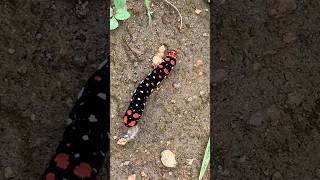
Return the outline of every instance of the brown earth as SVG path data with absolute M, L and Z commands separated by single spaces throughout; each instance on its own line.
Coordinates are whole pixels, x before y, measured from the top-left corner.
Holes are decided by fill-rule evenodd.
M 214 27 L 215 32 L 213 47 L 216 48 L 213 64 L 212 79 L 215 84 L 212 88 L 213 96 L 213 119 L 212 128 L 214 135 L 214 179 L 223 180 L 237 179 L 246 180 L 281 180 L 313 180 L 320 179 L 320 91 L 320 63 L 318 57 L 320 50 L 319 46 L 320 10 L 320 2 L 315 0 L 306 1 L 288 0 L 225 1 L 221 0 L 212 9 L 216 9 Z

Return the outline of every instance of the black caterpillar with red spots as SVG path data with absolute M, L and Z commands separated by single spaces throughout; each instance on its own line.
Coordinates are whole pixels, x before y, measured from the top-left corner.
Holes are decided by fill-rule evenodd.
M 163 60 L 165 61 L 161 63 L 150 73 L 147 76 L 139 85 L 136 89 L 132 97 L 131 101 L 127 110 L 124 116 L 123 117 L 123 123 L 128 127 L 134 127 L 138 122 L 143 113 L 143 112 L 147 98 L 149 97 L 151 93 L 160 83 L 166 76 L 168 76 L 171 71 L 175 65 L 176 63 L 176 50 L 170 50 L 169 49 L 167 57 Z
M 108 136 L 109 130 L 109 94 L 109 90 L 107 86 L 110 82 L 109 77 L 109 61 L 105 61 L 95 73 L 91 76 L 82 89 L 74 106 L 69 115 L 68 124 L 61 140 L 55 154 L 53 155 L 47 168 L 42 178 L 45 180 L 95 180 L 100 169 L 108 152 L 109 144 L 109 140 Z

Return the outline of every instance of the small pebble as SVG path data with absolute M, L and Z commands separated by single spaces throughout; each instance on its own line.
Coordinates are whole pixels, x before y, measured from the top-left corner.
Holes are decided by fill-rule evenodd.
M 171 176 L 173 174 L 170 170 L 169 175 Z
M 30 118 L 33 122 L 35 119 L 35 114 L 32 113 L 30 116 Z
M 204 64 L 203 60 L 197 60 L 195 64 L 193 65 L 196 67 L 200 66 Z
M 125 161 L 123 164 L 123 165 L 128 166 L 130 163 L 130 161 Z
M 128 141 L 124 138 L 122 138 L 118 140 L 117 144 L 120 145 L 125 145 Z
M 142 178 L 143 177 L 147 176 L 145 172 L 142 171 L 141 174 Z
M 15 53 L 15 49 L 11 48 L 9 48 L 8 51 L 8 53 L 12 55 L 13 54 Z
M 199 15 L 202 11 L 203 10 L 197 9 L 196 8 L 195 13 Z
M 320 178 L 320 168 L 317 168 L 315 172 L 316 177 Z
M 164 166 L 173 168 L 176 167 L 177 163 L 175 156 L 175 154 L 169 150 L 163 150 L 165 151 L 161 152 L 161 162 L 162 162 Z
M 194 99 L 191 97 L 190 97 L 186 100 L 189 102 L 190 102 Z
M 163 45 L 159 47 L 158 52 L 160 53 L 164 53 L 166 49 L 164 45 Z
M 297 38 L 297 37 L 294 33 L 288 32 L 290 33 L 286 33 L 283 37 L 283 41 L 286 43 L 290 43 L 296 40 Z
M 187 164 L 189 165 L 193 165 L 192 164 L 194 160 L 195 159 L 185 159 L 187 160 Z
M 14 177 L 14 173 L 12 169 L 10 168 L 12 167 L 5 167 L 4 172 L 5 179 L 6 178 L 10 178 Z
M 209 37 L 209 34 L 207 33 L 203 33 L 204 38 L 205 37 Z
M 133 175 L 128 176 L 128 180 L 135 180 L 136 179 L 136 175 L 135 174 L 131 174 Z
M 205 91 L 200 91 L 200 95 L 202 98 L 205 94 Z
M 41 40 L 42 36 L 42 34 L 41 33 L 37 33 L 35 38 L 37 39 L 35 40 Z
M 278 180 L 282 179 L 282 177 L 281 173 L 277 171 L 278 172 L 275 172 L 272 176 L 272 180 Z
M 175 89 L 179 89 L 181 87 L 181 83 L 176 83 L 173 85 Z
M 113 138 L 115 141 L 118 137 L 117 136 L 113 136 Z

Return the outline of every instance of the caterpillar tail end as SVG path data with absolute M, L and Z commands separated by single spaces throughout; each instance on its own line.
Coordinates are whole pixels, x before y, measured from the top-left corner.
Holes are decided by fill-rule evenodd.
M 121 145 L 125 145 L 126 144 L 130 141 L 131 141 L 135 138 L 138 133 L 140 129 L 139 125 L 136 125 L 136 126 L 128 128 L 127 133 L 122 137 L 124 138 L 120 138 L 117 143 L 117 144 Z

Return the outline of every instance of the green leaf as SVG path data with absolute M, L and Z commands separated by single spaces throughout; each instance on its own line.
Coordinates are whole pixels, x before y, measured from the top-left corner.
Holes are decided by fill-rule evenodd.
M 127 0 L 114 0 L 115 9 L 118 10 L 119 9 L 123 9 L 127 10 L 126 1 Z
M 117 8 L 116 13 L 114 17 L 118 20 L 125 20 L 129 18 L 130 17 L 130 13 L 125 9 L 118 9 Z
M 113 15 L 113 10 L 110 6 L 110 19 Z
M 150 12 L 151 0 L 145 0 L 145 2 L 147 13 L 149 20 L 149 26 L 151 23 L 151 13 Z
M 204 175 L 210 160 L 210 138 L 209 138 L 206 148 L 204 157 L 202 163 L 200 172 L 199 179 L 200 180 L 202 179 Z
M 118 21 L 113 17 L 110 19 L 110 30 L 112 30 L 116 29 L 119 25 Z

